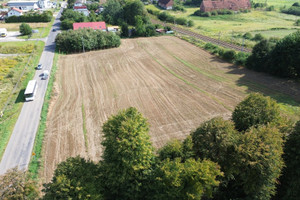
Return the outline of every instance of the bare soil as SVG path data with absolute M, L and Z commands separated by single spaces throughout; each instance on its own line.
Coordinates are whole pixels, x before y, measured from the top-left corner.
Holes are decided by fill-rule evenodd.
M 46 135 L 43 147 L 43 159 L 44 169 L 41 175 L 44 182 L 49 182 L 58 163 L 69 157 L 78 155 L 96 161 L 100 160 L 103 149 L 101 145 L 102 137 L 102 125 L 112 115 L 123 109 L 130 107 L 135 107 L 147 118 L 150 125 L 150 132 L 151 140 L 155 148 L 159 148 L 172 139 L 183 139 L 203 122 L 217 116 L 229 119 L 235 106 L 251 91 L 259 91 L 269 95 L 277 95 L 283 92 L 290 95 L 296 101 L 300 99 L 300 86 L 296 83 L 274 78 L 237 67 L 222 61 L 197 47 L 175 37 L 155 37 L 151 38 L 128 39 L 122 41 L 122 45 L 118 48 L 103 50 L 80 54 L 61 56 L 59 62 L 59 66 L 56 76 L 55 89 L 48 115 Z M 84 133 L 84 123 L 87 131 Z M 83 115 L 83 111 L 85 115 L 85 121 Z

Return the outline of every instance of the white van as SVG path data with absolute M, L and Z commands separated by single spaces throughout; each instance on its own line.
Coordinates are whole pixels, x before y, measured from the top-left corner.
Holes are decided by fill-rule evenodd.
M 42 79 L 45 80 L 49 77 L 49 71 L 48 70 L 44 70 L 42 75 Z

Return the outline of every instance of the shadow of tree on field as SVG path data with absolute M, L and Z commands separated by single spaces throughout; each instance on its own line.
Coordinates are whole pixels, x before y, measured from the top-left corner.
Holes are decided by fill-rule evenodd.
M 244 67 L 239 67 L 235 65 L 228 66 L 229 71 L 228 74 L 235 74 L 241 77 L 235 82 L 239 86 L 246 86 L 247 88 L 246 92 L 259 92 L 274 99 L 279 103 L 287 104 L 293 106 L 300 106 L 300 85 L 297 81 L 293 80 L 280 78 L 269 75 L 265 73 L 252 71 Z

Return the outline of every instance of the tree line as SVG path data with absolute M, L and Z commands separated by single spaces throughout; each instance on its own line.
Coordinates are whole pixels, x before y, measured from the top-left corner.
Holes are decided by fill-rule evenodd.
M 58 50 L 66 53 L 81 52 L 84 50 L 87 51 L 101 49 L 111 48 L 120 46 L 121 42 L 119 36 L 113 33 L 108 32 L 104 32 L 100 30 L 86 29 L 79 29 L 77 30 L 69 30 L 58 34 L 55 40 Z
M 255 45 L 252 51 L 252 53 L 248 58 L 246 62 L 246 67 L 256 71 L 265 72 L 276 76 L 283 77 L 299 79 L 300 77 L 300 31 L 296 32 L 291 34 L 279 40 L 264 39 Z
M 5 19 L 5 22 L 8 23 L 25 22 L 50 22 L 52 20 L 53 14 L 51 11 L 45 11 L 41 14 L 34 12 L 32 13 L 30 12 L 26 14 L 19 16 L 12 16 Z
M 146 119 L 134 108 L 128 108 L 109 118 L 102 128 L 104 150 L 101 161 L 97 163 L 78 157 L 70 158 L 59 164 L 50 183 L 44 184 L 44 194 L 43 199 L 120 199 L 124 200 L 145 199 L 153 200 L 169 199 L 173 200 L 182 199 L 237 199 L 241 200 L 254 199 L 269 199 L 296 200 L 300 194 L 298 189 L 300 177 L 299 159 L 295 159 L 300 153 L 300 121 L 294 125 L 280 113 L 278 104 L 270 98 L 254 93 L 245 98 L 233 111 L 231 120 L 225 120 L 219 116 L 203 123 L 182 141 L 176 140 L 170 141 L 155 153 L 149 138 L 149 126 Z M 13 190 L 1 189 L 0 193 L 8 198 L 15 194 Z M 35 194 L 35 190 L 31 188 L 33 184 L 29 183 L 27 193 L 23 192 L 22 195 Z M 5 176 L 8 180 L 9 174 Z

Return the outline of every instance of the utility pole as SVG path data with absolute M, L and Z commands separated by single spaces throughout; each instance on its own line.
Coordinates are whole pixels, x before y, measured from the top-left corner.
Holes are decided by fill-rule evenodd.
M 83 38 L 82 36 L 82 40 L 83 52 L 85 53 L 84 45 Z

